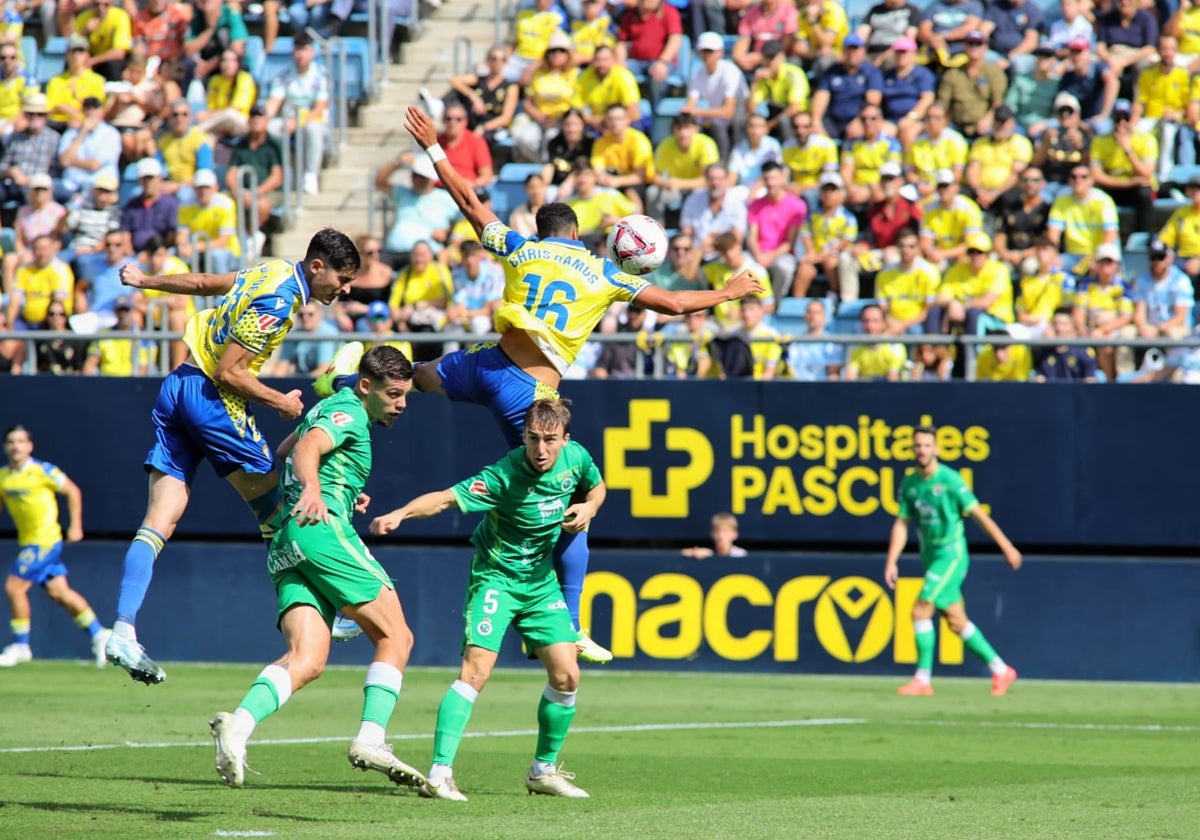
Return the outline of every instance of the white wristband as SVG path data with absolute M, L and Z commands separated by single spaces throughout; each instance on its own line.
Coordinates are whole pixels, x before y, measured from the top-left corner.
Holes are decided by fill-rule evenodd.
M 440 161 L 446 160 L 446 155 L 441 145 L 436 143 L 425 150 L 431 162 L 435 164 Z

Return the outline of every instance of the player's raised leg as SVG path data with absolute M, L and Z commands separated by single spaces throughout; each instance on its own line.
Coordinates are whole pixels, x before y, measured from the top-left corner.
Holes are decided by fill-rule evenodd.
M 328 370 L 314 381 L 313 388 L 316 394 L 323 398 L 331 396 L 343 387 L 351 387 L 357 382 L 359 365 L 365 350 L 364 345 L 358 341 L 350 341 L 339 347 L 335 353 Z

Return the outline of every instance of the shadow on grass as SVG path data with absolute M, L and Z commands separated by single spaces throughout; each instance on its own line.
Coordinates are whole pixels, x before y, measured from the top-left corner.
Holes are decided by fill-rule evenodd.
M 261 781 L 256 777 L 247 776 L 246 789 L 313 792 L 320 791 L 337 794 L 356 795 L 409 795 L 415 798 L 417 794 L 415 789 L 392 785 L 384 781 L 381 775 L 376 781 L 366 776 L 359 782 L 350 781 L 340 784 L 317 784 L 300 780 L 293 783 L 276 783 Z M 196 790 L 211 789 L 223 789 L 224 785 L 214 778 L 211 783 L 205 779 L 140 775 L 136 776 L 105 776 L 105 781 L 147 783 L 157 785 L 172 785 Z M 44 771 L 36 772 L 25 771 L 13 775 L 28 778 L 45 778 L 58 779 L 67 778 L 94 779 L 86 772 L 73 773 Z

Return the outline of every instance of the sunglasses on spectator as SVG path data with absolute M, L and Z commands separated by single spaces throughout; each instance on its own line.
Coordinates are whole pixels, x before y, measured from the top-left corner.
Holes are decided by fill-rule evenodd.
M 1062 106 L 1057 109 L 1057 113 L 1061 115 L 1071 114 L 1076 113 L 1075 108 L 1068 106 Z
M 190 111 L 172 111 L 169 116 L 176 117 L 190 117 Z
M 320 316 L 320 313 L 312 312 L 302 311 L 299 313 L 299 317 L 304 318 L 315 318 Z
M 1026 176 L 1021 178 L 1021 182 L 1029 184 L 1036 183 L 1040 183 L 1044 181 L 1044 178 L 1033 176 Z
M 984 255 L 988 252 L 981 250 L 972 248 L 967 250 L 968 256 L 975 256 Z
M 66 317 L 65 311 L 61 310 L 47 310 L 47 317 Z
M 79 52 L 88 52 L 87 48 L 83 47 L 71 47 L 68 51 L 72 53 Z

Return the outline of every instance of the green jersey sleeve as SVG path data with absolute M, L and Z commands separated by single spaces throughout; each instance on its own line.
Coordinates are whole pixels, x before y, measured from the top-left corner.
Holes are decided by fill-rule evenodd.
M 903 478 L 900 488 L 897 514 L 899 518 L 908 521 L 913 518 L 912 505 L 912 500 L 915 495 L 912 491 L 913 483 L 910 477 L 916 473 L 911 473 Z
M 950 488 L 961 515 L 965 514 L 980 503 L 957 470 L 951 469 L 948 472 L 947 483 Z
M 318 428 L 324 431 L 329 437 L 333 444 L 335 449 L 342 447 L 345 443 L 360 436 L 364 430 L 350 411 L 345 410 L 346 406 L 329 405 L 327 401 L 321 401 L 314 409 L 309 419 L 309 429 Z
M 580 454 L 580 459 L 577 468 L 577 490 L 585 494 L 603 482 L 602 476 L 590 453 L 581 444 L 574 444 Z
M 451 491 L 460 510 L 465 513 L 486 511 L 496 508 L 504 498 L 508 482 L 509 471 L 504 468 L 507 464 L 508 458 L 485 468 L 477 474 L 460 482 L 452 487 Z

